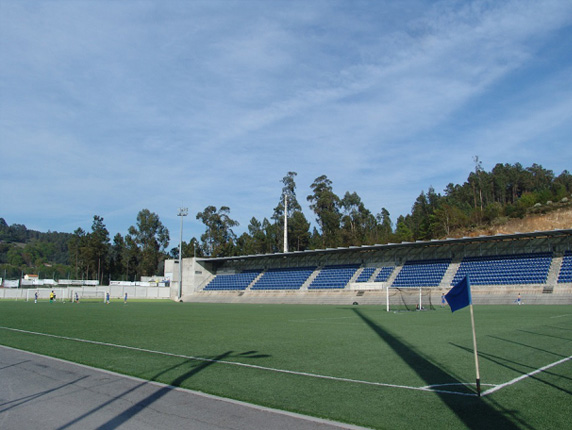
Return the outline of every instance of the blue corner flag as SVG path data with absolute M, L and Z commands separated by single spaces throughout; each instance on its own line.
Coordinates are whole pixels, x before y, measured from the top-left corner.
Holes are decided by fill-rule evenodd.
M 469 279 L 467 275 L 462 280 L 455 285 L 445 296 L 447 302 L 450 306 L 452 312 L 463 308 L 472 304 L 472 302 Z

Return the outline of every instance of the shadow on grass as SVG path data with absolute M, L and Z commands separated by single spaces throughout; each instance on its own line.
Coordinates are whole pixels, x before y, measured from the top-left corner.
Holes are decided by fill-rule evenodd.
M 501 412 L 490 405 L 484 398 L 463 396 L 435 391 L 435 395 L 463 422 L 466 428 L 475 429 L 492 428 L 501 429 L 515 429 L 520 428 L 505 416 L 511 413 L 506 411 Z M 357 309 L 352 309 L 378 336 L 382 340 L 429 386 L 437 384 L 462 384 L 460 381 L 430 361 L 377 323 L 373 321 Z
M 516 366 L 520 366 L 522 368 L 528 368 L 531 372 L 536 370 L 539 368 L 527 365 L 501 357 L 481 351 L 479 353 L 479 358 L 485 359 L 515 372 L 520 376 L 524 375 L 523 371 L 515 367 L 511 366 L 506 363 L 511 363 Z M 550 387 L 568 394 L 572 395 L 572 392 L 539 378 L 540 374 L 544 374 L 563 379 L 572 380 L 572 378 L 565 376 L 556 374 L 548 370 L 546 370 L 537 375 L 529 375 L 529 378 L 544 384 Z M 452 343 L 451 345 L 468 352 L 473 353 L 473 349 Z
M 556 353 L 540 348 L 523 343 L 512 340 L 507 339 L 492 335 L 489 335 L 488 337 L 505 342 L 514 344 L 542 352 L 549 354 L 554 355 L 560 358 L 564 358 L 567 356 L 565 355 Z
M 572 341 L 572 339 L 570 338 L 557 336 L 549 334 L 532 332 L 533 331 L 523 330 L 522 329 L 518 331 L 534 335 L 539 336 L 547 337 L 556 339 L 568 341 Z
M 185 381 L 214 364 L 230 356 L 233 351 L 228 351 L 213 358 L 202 361 L 192 369 L 172 380 L 168 386 L 164 386 L 160 388 L 111 419 L 97 428 L 109 430 L 118 428 L 144 409 L 160 399 L 177 387 L 181 386 Z M 124 398 L 129 394 L 149 384 L 149 381 L 144 381 L 129 389 L 71 421 L 65 425 L 58 428 L 58 430 L 63 430 L 71 427 L 93 414 L 115 402 Z M 194 363 L 198 360 L 188 359 L 180 363 L 162 371 L 150 378 L 151 381 L 155 381 L 161 378 L 165 374 L 190 363 Z M 249 351 L 244 353 L 238 354 L 238 356 L 251 358 L 268 357 L 265 355 L 255 355 L 256 351 Z

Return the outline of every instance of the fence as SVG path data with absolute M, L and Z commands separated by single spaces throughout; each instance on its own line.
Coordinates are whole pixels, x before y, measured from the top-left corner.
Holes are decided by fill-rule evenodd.
M 49 293 L 53 290 L 56 294 L 58 300 L 63 299 L 70 300 L 76 292 L 80 296 L 95 296 L 99 293 L 103 294 L 109 291 L 111 300 L 123 299 L 127 293 L 129 299 L 170 299 L 170 288 L 164 287 L 152 287 L 124 285 L 112 285 L 108 286 L 88 287 L 90 286 L 72 287 L 42 288 L 0 288 L 0 299 L 25 300 L 33 300 L 35 291 L 38 291 L 39 297 L 42 300 L 49 297 Z

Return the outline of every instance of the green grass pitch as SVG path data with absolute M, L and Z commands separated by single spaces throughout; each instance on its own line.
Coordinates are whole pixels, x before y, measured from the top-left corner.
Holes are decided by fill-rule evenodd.
M 374 428 L 406 429 L 420 424 L 434 428 L 500 428 L 543 429 L 568 428 L 572 415 L 572 309 L 568 306 L 478 306 L 474 308 L 483 396 L 475 396 L 475 370 L 469 308 L 453 313 L 444 308 L 423 312 L 386 313 L 384 307 L 372 306 L 204 304 L 132 301 L 107 304 L 0 301 L 0 344 L 61 358 L 130 375 L 262 405 Z

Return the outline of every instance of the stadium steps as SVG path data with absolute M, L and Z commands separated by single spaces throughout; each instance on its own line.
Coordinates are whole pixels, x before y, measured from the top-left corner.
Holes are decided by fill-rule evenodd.
M 396 265 L 396 266 L 389 278 L 387 279 L 386 284 L 388 286 L 392 286 L 394 281 L 397 277 L 401 271 L 404 265 L 402 264 L 398 265 Z
M 350 280 L 350 282 L 356 282 L 359 277 L 361 274 L 365 269 L 365 267 L 361 266 L 360 266 L 354 275 Z
M 301 287 L 299 291 L 309 291 L 308 287 L 312 284 L 313 280 L 317 277 L 323 267 L 324 266 L 318 266 L 314 271 L 308 278 Z
M 258 281 L 264 274 L 267 271 L 263 270 L 247 287 L 246 290 L 250 290 Z
M 355 283 L 361 273 L 365 268 L 366 267 L 360 266 L 355 272 L 346 285 L 346 286 L 352 283 Z
M 373 280 L 375 280 L 378 275 L 382 270 L 384 268 L 380 267 L 377 267 L 379 268 L 376 268 L 369 280 L 369 282 L 373 282 Z
M 458 270 L 461 263 L 461 260 L 455 260 L 450 263 L 448 268 L 443 277 L 439 286 L 442 288 L 450 288 L 453 280 Z
M 546 281 L 546 284 L 544 285 L 543 292 L 545 294 L 552 294 L 554 290 L 554 286 L 558 283 L 558 277 L 562 266 L 563 258 L 562 254 L 557 256 L 553 256 L 552 260 Z

